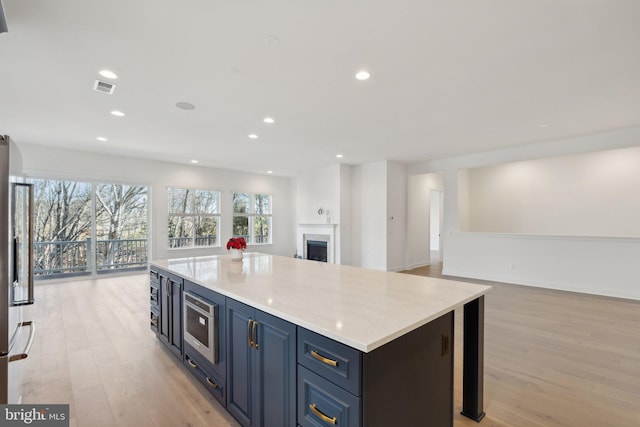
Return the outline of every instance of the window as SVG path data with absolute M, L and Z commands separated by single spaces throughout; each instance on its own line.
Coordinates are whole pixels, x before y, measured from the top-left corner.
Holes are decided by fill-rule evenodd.
M 218 235 L 220 216 L 219 199 L 221 193 L 214 191 L 174 188 L 168 188 L 168 248 L 210 247 L 219 246 Z
M 39 278 L 101 273 L 132 268 L 145 268 L 148 257 L 148 240 L 147 236 L 148 210 L 147 187 L 142 186 L 55 180 L 47 179 L 31 179 L 34 187 L 34 275 Z
M 263 194 L 237 193 L 233 193 L 233 208 L 234 212 L 233 225 L 233 237 L 244 237 L 248 244 L 267 244 L 271 243 L 271 233 L 272 211 L 271 195 Z

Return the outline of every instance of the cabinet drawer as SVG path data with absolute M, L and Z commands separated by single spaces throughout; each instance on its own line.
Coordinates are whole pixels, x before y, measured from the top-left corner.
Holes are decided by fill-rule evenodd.
M 150 277 L 151 282 L 158 283 L 159 283 L 160 279 L 159 278 L 159 271 L 153 268 L 152 267 L 149 271 Z
M 157 308 L 159 307 L 159 297 L 160 299 L 159 292 L 159 285 L 155 284 L 151 281 L 150 290 L 150 303 L 152 307 Z
M 155 333 L 158 333 L 159 323 L 159 313 L 157 310 L 151 309 L 150 312 L 150 326 L 151 330 Z
M 334 425 L 344 427 L 360 427 L 360 399 L 302 366 L 298 365 L 298 421 L 301 427 L 325 427 Z
M 188 353 L 189 349 L 185 348 L 184 364 L 191 373 L 193 375 L 199 380 L 212 395 L 224 406 L 226 405 L 225 384 L 224 379 L 218 376 L 207 368 L 207 366 L 199 363 L 199 360 L 194 357 L 193 353 Z
M 361 385 L 361 353 L 357 350 L 315 333 L 300 327 L 298 329 L 298 347 L 297 354 L 298 362 L 313 371 L 337 385 L 344 388 L 355 395 L 360 396 Z

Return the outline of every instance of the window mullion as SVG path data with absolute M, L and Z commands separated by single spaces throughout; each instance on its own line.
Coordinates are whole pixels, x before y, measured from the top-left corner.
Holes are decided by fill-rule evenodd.
M 88 269 L 93 277 L 97 275 L 97 223 L 96 212 L 97 214 L 96 197 L 97 185 L 94 181 L 91 184 L 91 195 L 92 193 L 91 202 L 91 233 L 92 237 L 89 250 L 91 254 L 87 254 Z

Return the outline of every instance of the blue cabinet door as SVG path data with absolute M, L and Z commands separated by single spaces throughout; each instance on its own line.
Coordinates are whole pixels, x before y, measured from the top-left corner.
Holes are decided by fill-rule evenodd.
M 296 427 L 296 326 L 290 323 L 228 298 L 227 306 L 227 409 L 244 427 Z
M 170 323 L 171 323 L 169 336 L 170 348 L 176 356 L 182 358 L 182 350 L 183 346 L 182 341 L 183 337 L 182 326 L 182 291 L 183 279 L 172 275 L 170 278 L 170 307 L 171 316 Z
M 169 345 L 169 340 L 171 321 L 171 317 L 170 308 L 171 306 L 169 290 L 170 282 L 169 274 L 160 271 L 160 286 L 159 291 L 160 305 L 160 312 L 159 339 L 167 345 Z
M 227 299 L 227 410 L 244 426 L 255 426 L 257 418 L 254 409 L 257 405 L 253 397 L 254 390 L 255 372 L 253 352 L 256 351 L 249 344 L 250 325 L 255 309 L 231 299 Z
M 288 322 L 263 312 L 256 310 L 255 320 L 258 324 L 256 340 L 259 378 L 255 386 L 259 388 L 257 398 L 260 406 L 261 427 L 296 427 L 296 326 Z

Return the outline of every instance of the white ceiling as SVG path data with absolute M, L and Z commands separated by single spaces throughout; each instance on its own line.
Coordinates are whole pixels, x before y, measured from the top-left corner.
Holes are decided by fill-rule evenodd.
M 79 0 L 3 0 L 10 33 L 0 35 L 0 133 L 9 134 L 18 142 L 187 163 L 197 158 L 201 165 L 286 176 L 305 170 L 337 163 L 359 164 L 384 159 L 412 161 L 445 157 L 640 125 L 640 1 L 636 0 L 286 0 L 114 0 L 106 2 Z M 99 70 L 107 68 L 119 74 L 116 91 L 112 96 L 92 91 Z M 359 69 L 368 69 L 373 77 L 364 83 L 352 78 Z M 181 101 L 196 104 L 195 111 L 183 111 L 174 106 Z M 124 119 L 109 115 L 112 108 L 126 112 Z M 276 118 L 273 126 L 261 122 L 266 115 Z M 97 142 L 96 136 L 108 136 L 109 142 Z M 246 137 L 251 132 L 260 135 L 256 141 Z

